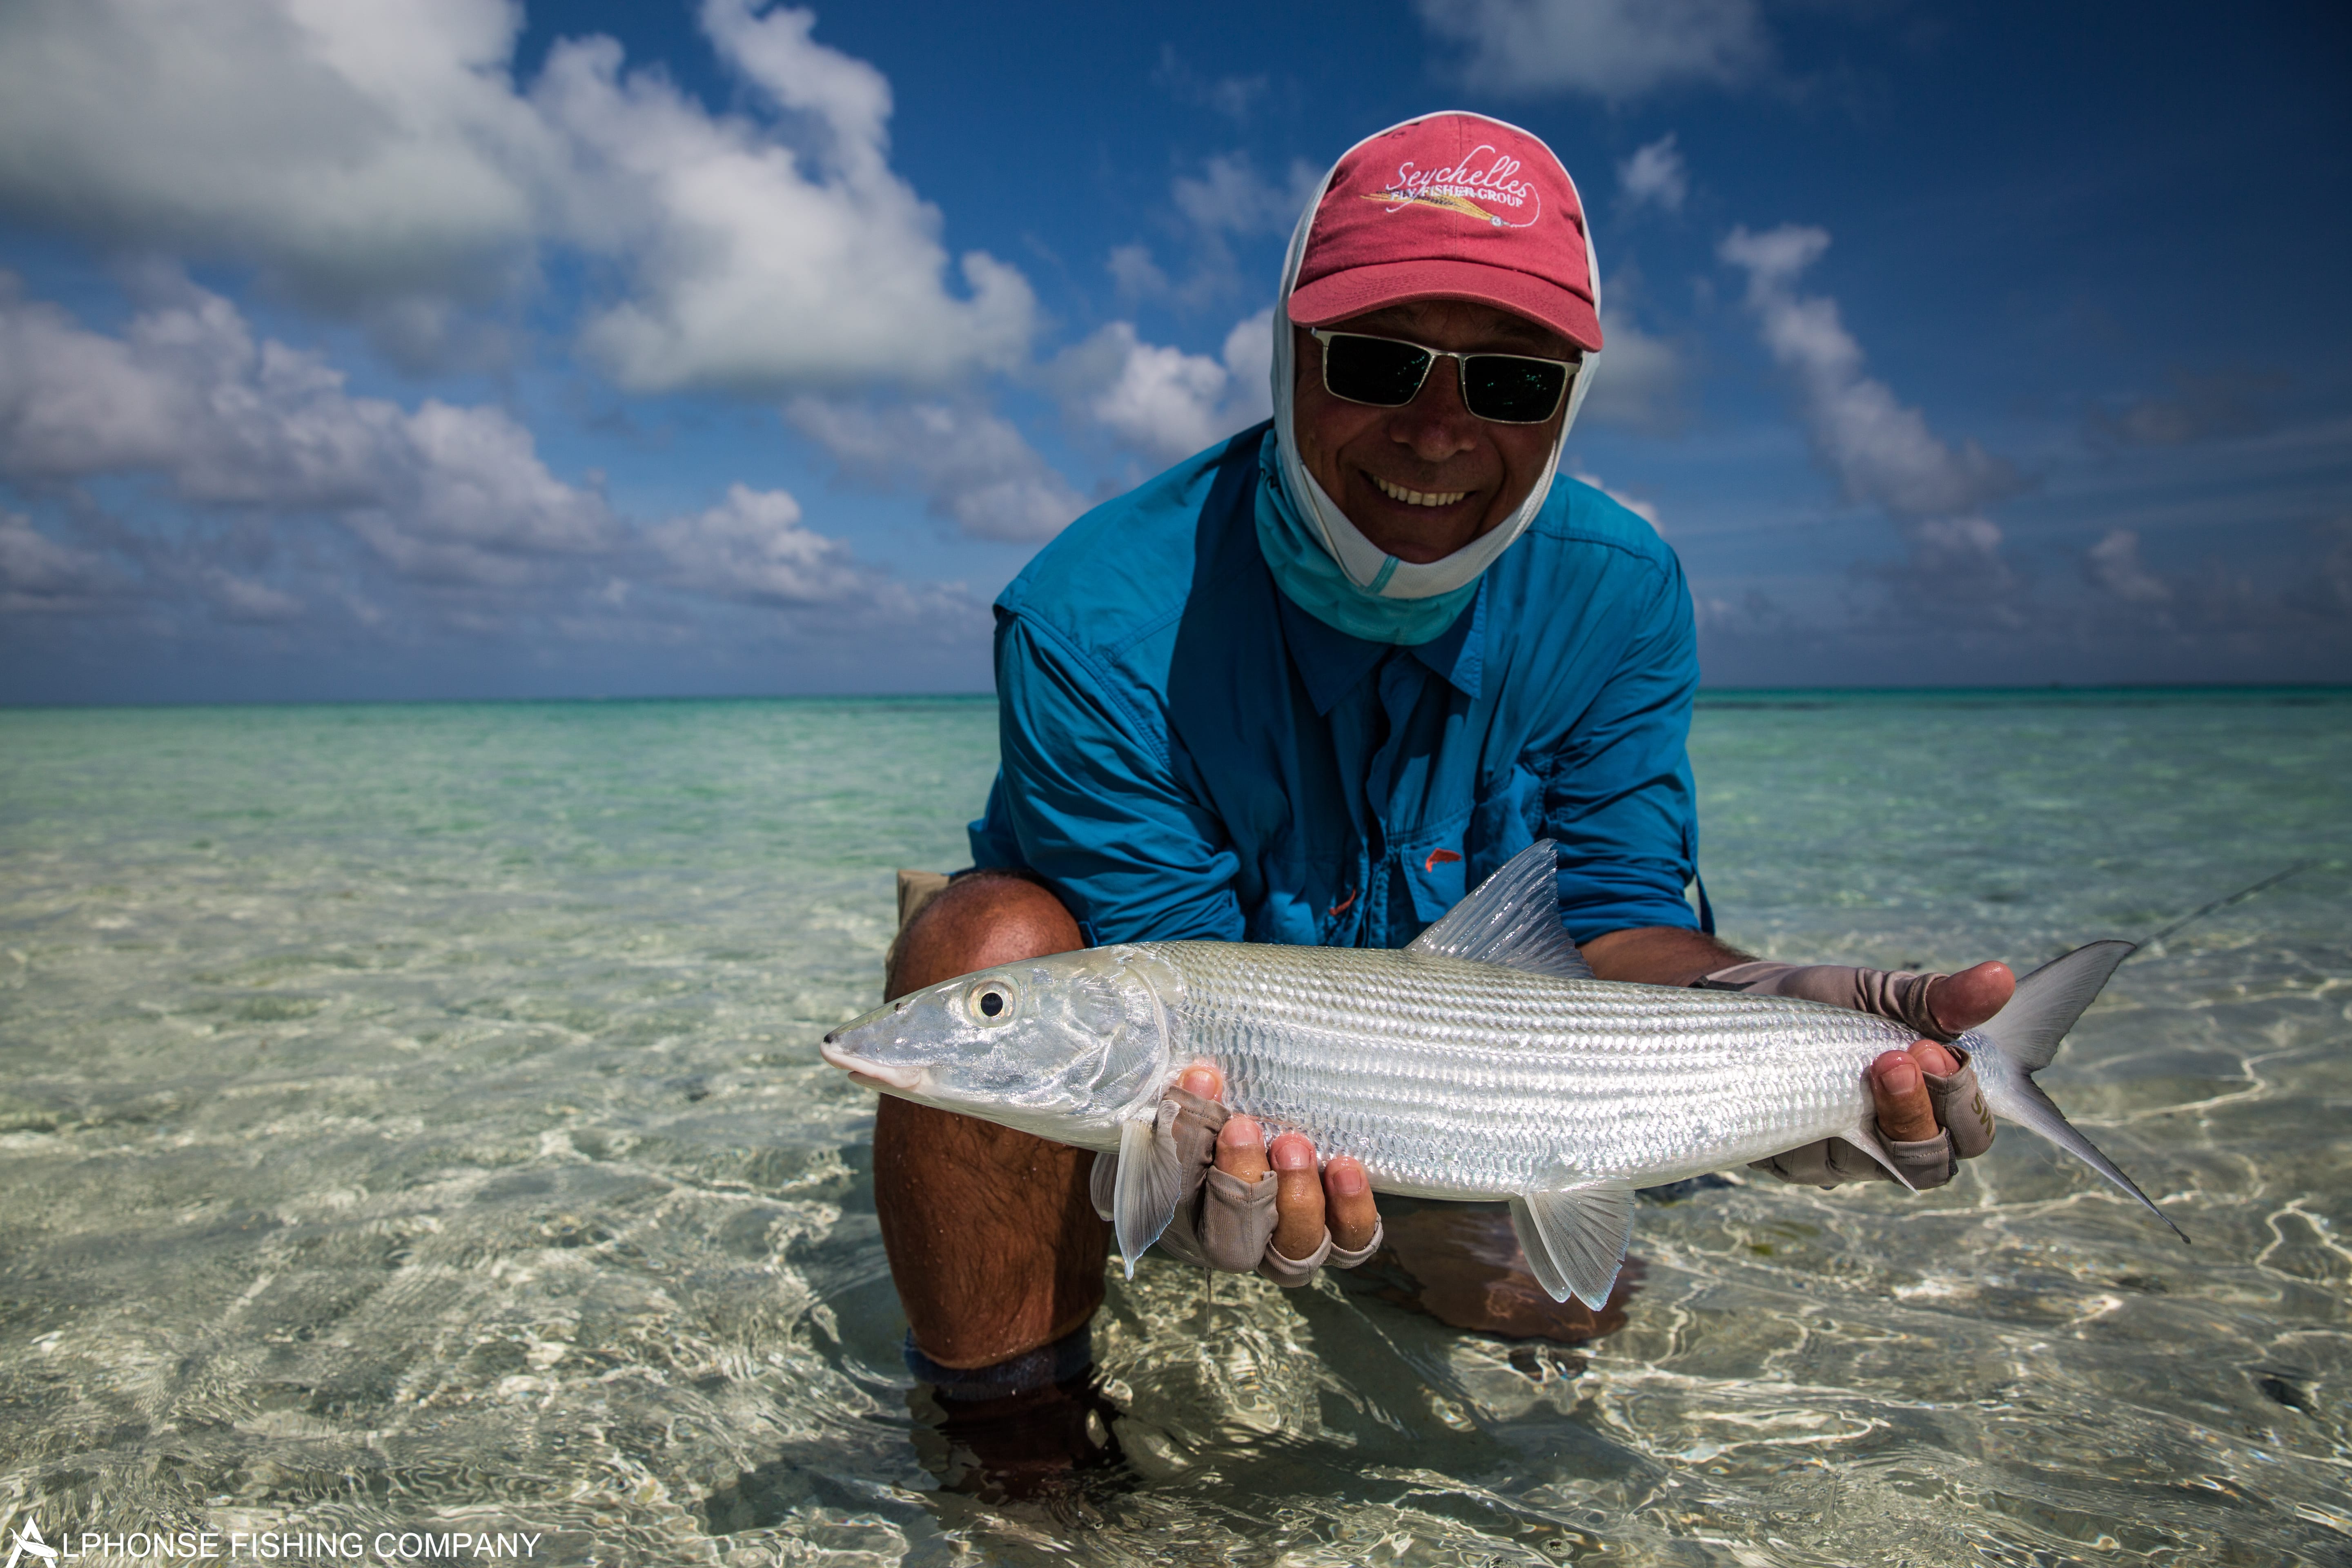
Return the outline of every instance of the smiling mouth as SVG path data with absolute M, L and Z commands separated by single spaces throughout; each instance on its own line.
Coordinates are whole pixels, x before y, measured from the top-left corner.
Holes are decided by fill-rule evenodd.
M 1381 492 L 1391 500 L 1412 506 L 1434 508 L 1454 505 L 1465 499 L 1472 492 L 1465 491 L 1441 492 L 1423 492 L 1394 484 L 1376 475 L 1368 475 Z

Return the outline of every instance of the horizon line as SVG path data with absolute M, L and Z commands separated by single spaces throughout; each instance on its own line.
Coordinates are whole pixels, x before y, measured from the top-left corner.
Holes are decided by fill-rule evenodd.
M 268 709 L 290 708 L 515 706 L 616 706 L 628 704 L 746 702 L 973 702 L 996 700 L 993 690 L 950 691 L 792 693 L 676 693 L 437 697 L 381 697 L 65 701 L 0 701 L 0 712 L 166 709 Z M 2352 695 L 2352 681 L 2188 682 L 1866 685 L 1702 685 L 1696 700 L 1810 696 L 1936 698 L 2138 696 L 2215 697 L 2249 694 Z

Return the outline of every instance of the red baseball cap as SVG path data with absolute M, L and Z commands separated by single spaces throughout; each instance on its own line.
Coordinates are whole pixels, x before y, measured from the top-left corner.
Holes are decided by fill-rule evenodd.
M 1318 327 L 1396 303 L 1432 298 L 1463 298 L 1496 306 L 1548 326 L 1590 353 L 1602 347 L 1583 210 L 1573 182 L 1544 142 L 1529 132 L 1482 115 L 1452 110 L 1414 120 L 1360 142 L 1336 166 L 1316 214 L 1286 310 L 1292 322 Z

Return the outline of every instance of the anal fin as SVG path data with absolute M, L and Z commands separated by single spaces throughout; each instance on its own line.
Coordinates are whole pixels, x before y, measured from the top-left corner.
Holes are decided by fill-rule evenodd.
M 1508 1205 L 1516 1234 L 1536 1279 L 1555 1300 L 1565 1301 L 1572 1295 L 1597 1312 L 1605 1306 L 1629 1244 L 1634 1201 L 1633 1188 L 1622 1183 L 1606 1182 L 1512 1196 Z
M 1112 1203 L 1113 1221 L 1127 1278 L 1132 1279 L 1139 1258 L 1159 1239 L 1172 1217 L 1182 1189 L 1182 1177 L 1172 1131 L 1172 1115 L 1138 1115 L 1122 1125 Z

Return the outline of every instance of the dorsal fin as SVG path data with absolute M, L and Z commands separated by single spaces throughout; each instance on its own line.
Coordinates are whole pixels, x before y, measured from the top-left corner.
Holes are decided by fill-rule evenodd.
M 1407 951 L 1486 963 L 1561 978 L 1591 979 L 1595 975 L 1560 923 L 1556 879 L 1558 851 L 1551 840 L 1539 839 L 1508 861 L 1408 946 Z

